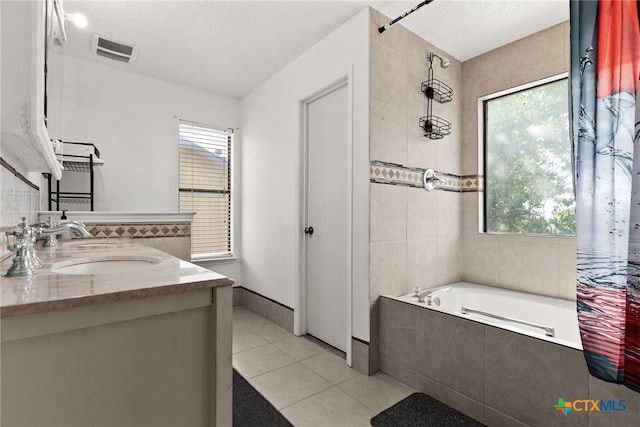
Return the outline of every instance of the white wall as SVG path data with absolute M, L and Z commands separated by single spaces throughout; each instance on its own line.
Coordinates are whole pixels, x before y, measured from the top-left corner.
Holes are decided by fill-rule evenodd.
M 65 141 L 94 143 L 98 148 L 105 163 L 96 169 L 95 196 L 95 211 L 146 212 L 176 212 L 178 208 L 178 120 L 182 119 L 220 127 L 237 129 L 240 122 L 240 100 L 159 80 L 74 58 L 64 57 L 64 95 L 62 99 L 63 136 Z M 240 281 L 240 266 L 235 263 L 218 264 L 207 263 L 207 267 Z M 240 143 L 240 134 L 236 131 L 235 142 Z
M 299 101 L 340 77 L 353 70 L 353 186 L 353 336 L 369 341 L 368 266 L 369 212 L 368 116 L 369 100 L 369 10 L 365 9 L 293 61 L 242 100 L 243 138 L 241 153 L 242 211 L 241 215 L 242 237 L 243 286 L 295 309 L 299 309 L 297 300 L 299 239 L 303 226 L 300 222 L 300 198 L 299 167 L 300 149 L 299 126 Z
M 240 121 L 239 100 L 115 69 L 107 66 L 67 57 L 64 62 L 63 131 L 65 141 L 88 142 L 97 145 L 106 164 L 98 170 L 95 211 L 145 211 L 149 212 L 176 211 L 178 207 L 178 144 L 178 118 L 228 128 L 236 128 Z

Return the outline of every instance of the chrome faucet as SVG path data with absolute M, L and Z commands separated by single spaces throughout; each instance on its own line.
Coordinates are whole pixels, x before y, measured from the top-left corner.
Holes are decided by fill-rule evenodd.
M 442 182 L 446 184 L 447 180 L 441 177 L 439 177 L 433 169 L 426 169 L 423 176 L 423 181 L 424 187 L 427 191 L 431 191 L 436 188 L 436 184 Z
M 4 233 L 8 236 L 15 236 L 15 242 L 6 247 L 11 251 L 16 253 L 12 265 L 7 272 L 6 275 L 10 277 L 15 276 L 33 275 L 37 269 L 42 265 L 41 261 L 37 255 L 34 245 L 39 229 L 32 227 L 26 223 L 26 217 L 21 217 L 21 221 L 14 230 Z
M 420 302 L 425 302 L 425 297 L 429 297 L 428 304 L 430 304 L 430 290 L 422 290 L 421 286 L 417 286 L 413 288 L 414 294 L 413 296 L 417 298 L 419 303 Z
M 5 276 L 30 276 L 34 274 L 37 268 L 41 267 L 42 263 L 38 256 L 34 246 L 38 235 L 53 236 L 48 240 L 49 244 L 45 240 L 45 245 L 51 247 L 55 247 L 57 243 L 56 235 L 67 231 L 77 236 L 86 237 L 90 235 L 83 224 L 78 221 L 70 221 L 60 224 L 53 223 L 49 220 L 40 227 L 32 227 L 26 223 L 26 217 L 21 217 L 21 221 L 14 230 L 5 233 L 8 236 L 15 236 L 16 241 L 8 246 L 9 250 L 16 253 L 11 266 Z
M 90 234 L 82 222 L 75 220 L 71 220 L 60 223 L 53 223 L 50 217 L 45 224 L 41 224 L 40 233 L 45 236 L 45 242 L 43 243 L 43 247 L 56 247 L 58 244 L 57 235 L 65 232 L 70 232 L 79 237 L 88 237 Z

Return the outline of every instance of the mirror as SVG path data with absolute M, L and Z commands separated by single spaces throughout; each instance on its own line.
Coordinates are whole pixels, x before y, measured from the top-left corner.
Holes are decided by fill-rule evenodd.
M 45 122 L 45 40 L 46 2 L 2 2 L 2 90 L 2 140 L 3 156 L 10 159 L 21 170 L 27 172 L 49 172 L 57 177 L 61 176 L 61 168 L 51 147 L 49 134 Z
M 214 91 L 203 88 L 198 77 L 200 70 L 210 70 L 210 75 L 223 76 L 235 84 L 246 81 L 255 73 L 264 81 L 279 69 L 266 69 L 270 44 L 282 44 L 287 41 L 271 37 L 275 26 L 263 17 L 274 16 L 282 22 L 289 11 L 301 17 L 295 26 L 300 38 L 304 37 L 305 16 L 311 15 L 327 17 L 339 9 L 346 19 L 365 6 L 367 2 L 338 2 L 325 10 L 316 2 L 218 2 L 188 2 L 190 7 L 174 2 L 93 2 L 65 0 L 65 8 L 73 12 L 80 11 L 88 17 L 89 25 L 84 31 L 67 25 L 68 40 L 59 52 L 52 50 L 52 57 L 62 57 L 64 95 L 60 101 L 62 124 L 62 138 L 66 141 L 96 144 L 105 165 L 95 170 L 95 211 L 176 211 L 178 204 L 177 130 L 179 119 L 225 128 L 238 128 L 241 121 L 241 99 L 252 87 L 238 95 L 225 88 Z M 137 60 L 128 63 L 90 51 L 93 33 L 110 41 L 139 48 Z M 227 50 L 214 54 L 199 51 L 208 40 L 215 40 Z M 228 58 L 240 50 L 252 53 L 245 63 L 231 62 Z M 249 25 L 265 30 L 245 37 L 243 32 Z M 199 63 L 186 62 L 185 57 L 199 55 Z M 81 185 L 79 178 L 69 183 L 71 190 Z M 229 10 L 240 12 L 235 19 L 229 19 Z M 304 52 L 300 51 L 292 57 L 285 58 L 284 65 Z M 170 50 L 177 40 L 180 47 L 179 51 Z M 208 25 L 201 25 L 203 16 L 212 22 Z M 178 78 L 174 74 L 175 70 L 187 71 Z M 225 16 L 228 22 L 219 22 L 217 15 Z M 152 45 L 143 43 L 142 39 L 155 41 Z M 316 41 L 309 40 L 306 50 Z M 147 64 L 162 64 L 152 68 Z M 236 31 L 228 30 L 232 24 Z M 343 12 L 350 6 L 349 14 Z

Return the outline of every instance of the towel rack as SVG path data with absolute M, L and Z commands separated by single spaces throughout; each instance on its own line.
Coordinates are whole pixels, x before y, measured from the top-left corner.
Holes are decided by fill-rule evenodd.
M 537 324 L 517 319 L 502 316 L 478 310 L 461 307 L 461 313 L 466 315 L 472 313 L 482 315 L 484 316 L 507 321 L 532 327 L 542 329 L 545 331 L 545 335 L 551 337 L 555 337 L 555 328 L 547 326 Z

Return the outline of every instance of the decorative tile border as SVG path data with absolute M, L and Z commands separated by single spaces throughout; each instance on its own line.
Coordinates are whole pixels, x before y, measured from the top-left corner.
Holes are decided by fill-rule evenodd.
M 385 184 L 423 188 L 423 177 L 425 169 L 404 166 L 399 164 L 376 161 L 370 161 L 370 182 Z
M 140 224 L 141 223 L 116 224 L 112 223 L 104 224 L 99 223 L 95 224 L 85 224 L 87 229 L 93 238 L 143 238 L 166 237 L 186 237 L 191 236 L 191 223 L 179 222 L 181 223 L 162 223 Z
M 370 163 L 370 182 L 375 183 L 420 188 L 424 188 L 423 177 L 426 169 L 401 165 L 393 163 L 372 160 Z M 458 192 L 473 192 L 482 191 L 483 183 L 483 177 L 478 175 L 470 175 L 460 176 L 436 171 L 436 174 L 446 181 L 437 184 L 435 190 Z

